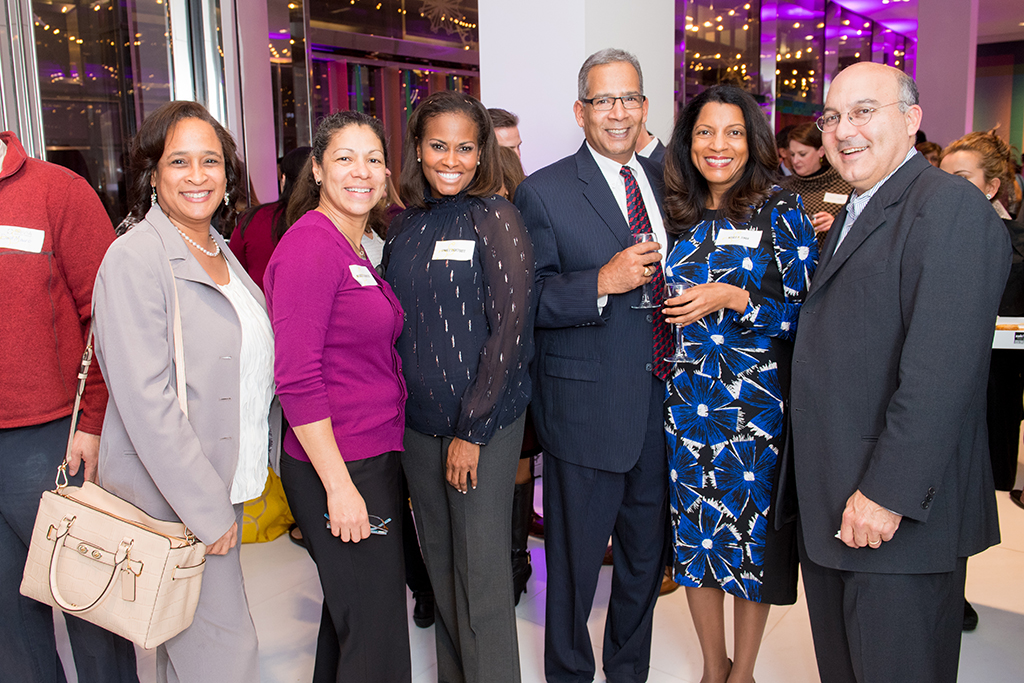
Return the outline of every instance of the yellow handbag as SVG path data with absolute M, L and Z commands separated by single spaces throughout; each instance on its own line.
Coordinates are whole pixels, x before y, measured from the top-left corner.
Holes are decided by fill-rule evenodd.
M 268 468 L 269 476 L 261 497 L 245 502 L 243 512 L 242 543 L 269 542 L 287 532 L 294 522 L 280 479 L 273 469 Z

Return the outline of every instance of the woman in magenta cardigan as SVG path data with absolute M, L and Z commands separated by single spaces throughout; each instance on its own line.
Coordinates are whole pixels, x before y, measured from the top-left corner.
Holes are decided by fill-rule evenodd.
M 269 263 L 264 280 L 275 340 L 275 373 L 278 395 L 290 426 L 283 441 L 281 476 L 292 510 L 320 574 L 324 598 L 313 680 L 396 683 L 411 680 L 402 552 L 400 464 L 407 394 L 394 344 L 403 327 L 403 312 L 389 285 L 378 276 L 359 243 L 370 214 L 380 207 L 387 175 L 385 134 L 379 120 L 348 110 L 323 120 L 313 142 L 312 158 L 300 176 L 288 215 L 303 214 L 282 238 Z

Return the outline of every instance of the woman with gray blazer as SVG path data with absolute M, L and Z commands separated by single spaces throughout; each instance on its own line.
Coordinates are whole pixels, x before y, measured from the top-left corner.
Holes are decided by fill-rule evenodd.
M 157 518 L 182 521 L 208 548 L 199 602 L 192 626 L 157 648 L 157 680 L 224 683 L 259 681 L 257 638 L 244 593 L 238 547 L 242 502 L 260 495 L 266 482 L 269 438 L 268 412 L 272 396 L 273 339 L 262 294 L 209 223 L 214 215 L 230 221 L 241 173 L 232 138 L 200 104 L 179 101 L 166 104 L 145 120 L 131 147 L 133 215 L 141 220 L 109 248 L 97 276 L 93 300 L 97 358 L 110 392 L 100 447 L 99 484 Z M 173 328 L 176 305 L 180 312 L 187 387 L 176 386 Z M 187 393 L 188 417 L 177 406 L 180 391 Z

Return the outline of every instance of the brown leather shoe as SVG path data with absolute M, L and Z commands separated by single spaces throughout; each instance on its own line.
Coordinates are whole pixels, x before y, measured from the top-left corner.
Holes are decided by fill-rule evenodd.
M 660 595 L 663 596 L 673 592 L 679 588 L 679 584 L 674 581 L 673 576 L 673 569 L 666 567 L 663 578 L 660 590 Z

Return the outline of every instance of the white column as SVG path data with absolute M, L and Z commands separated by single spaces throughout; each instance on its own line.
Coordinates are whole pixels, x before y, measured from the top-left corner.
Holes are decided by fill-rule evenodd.
M 918 11 L 917 82 L 923 114 L 921 126 L 930 140 L 944 146 L 973 130 L 973 119 L 977 48 L 978 0 L 919 0 Z
M 575 152 L 583 140 L 583 132 L 576 124 L 572 109 L 577 96 L 577 75 L 584 60 L 592 53 L 611 46 L 635 53 L 642 66 L 645 92 L 650 101 L 648 129 L 667 143 L 673 122 L 673 101 L 675 1 L 671 0 L 633 0 L 627 4 L 617 0 L 479 0 L 481 99 L 486 107 L 501 107 L 519 115 L 523 164 L 527 174 Z
M 239 121 L 243 128 L 241 136 L 238 130 L 232 130 L 245 160 L 248 174 L 259 201 L 263 203 L 274 201 L 279 197 L 276 147 L 274 143 L 275 134 L 268 39 L 268 15 L 266 2 L 251 2 L 239 0 L 233 4 L 234 23 L 224 22 L 228 31 L 234 28 L 238 48 L 226 55 L 225 64 L 228 79 L 235 82 L 228 89 L 229 118 L 236 126 Z

